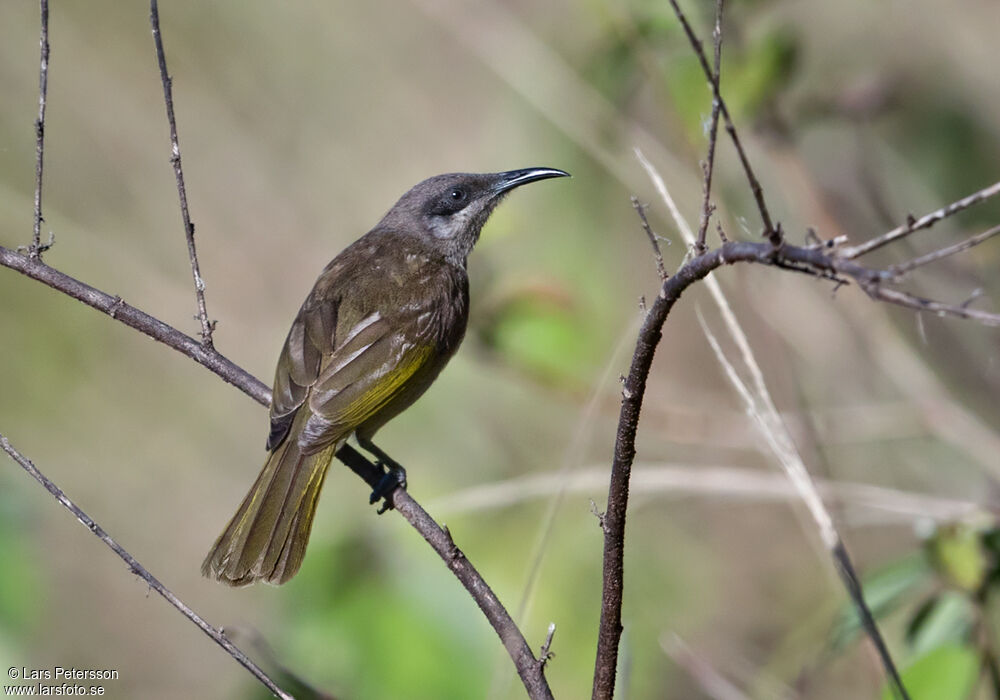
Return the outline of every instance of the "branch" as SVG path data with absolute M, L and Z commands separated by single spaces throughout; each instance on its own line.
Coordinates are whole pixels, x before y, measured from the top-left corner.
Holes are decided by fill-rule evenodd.
M 205 284 L 200 272 L 194 238 L 195 228 L 190 218 L 174 111 L 172 92 L 172 79 L 168 73 L 160 29 L 157 0 L 150 0 L 150 19 L 160 75 L 162 84 L 171 142 L 171 163 L 174 171 L 186 241 L 195 289 L 199 320 L 201 327 L 201 343 L 208 348 L 213 348 L 212 334 L 216 323 L 208 319 L 204 294 Z
M 640 203 L 637 197 L 633 195 L 631 198 L 631 202 L 639 217 L 643 229 L 649 239 L 654 252 L 654 258 L 661 283 L 670 276 L 666 271 L 662 254 L 659 244 L 657 236 L 650 226 L 645 212 L 646 206 Z
M 976 246 L 986 241 L 1000 233 L 1000 225 L 991 228 L 984 232 L 952 245 L 944 247 L 922 256 L 915 258 L 903 263 L 891 265 L 888 270 L 897 280 L 909 272 L 916 268 L 964 251 Z
M 41 19 L 40 42 L 39 97 L 38 117 L 35 123 L 36 141 L 36 156 L 34 204 L 34 217 L 32 242 L 29 248 L 29 255 L 33 258 L 40 258 L 42 253 L 50 248 L 52 244 L 51 238 L 47 244 L 41 244 L 42 204 L 42 196 L 45 118 L 47 94 L 47 84 L 49 53 L 50 49 L 48 39 L 48 23 L 49 17 L 48 0 L 40 0 L 40 15 Z
M 845 259 L 853 259 L 878 249 L 896 240 L 909 235 L 916 231 L 930 227 L 942 219 L 949 217 L 971 206 L 983 202 L 1000 193 L 1000 181 L 979 191 L 916 219 L 909 217 L 907 223 L 862 244 L 852 247 L 844 248 L 839 251 L 839 256 Z
M 727 132 L 734 145 L 747 178 L 764 226 L 763 234 L 775 248 L 781 245 L 782 239 L 780 228 L 776 228 L 772 222 L 763 194 L 762 188 L 749 161 L 731 118 L 725 102 L 718 93 L 714 72 L 710 66 L 702 46 L 702 42 L 698 39 L 686 17 L 675 0 L 668 0 L 682 26 L 688 39 L 713 90 L 713 101 L 717 100 L 720 112 L 725 122 Z
M 270 405 L 271 390 L 260 381 L 225 357 L 212 347 L 208 347 L 167 324 L 124 302 L 120 297 L 110 295 L 52 268 L 40 261 L 0 246 L 0 263 L 94 308 L 195 360 L 264 406 Z M 447 530 L 439 526 L 405 490 L 397 489 L 392 496 L 393 506 L 430 544 L 471 595 L 499 636 L 531 698 L 547 699 L 552 697 L 541 667 L 517 626 L 480 574 L 456 546 Z M 384 473 L 352 448 L 346 445 L 335 455 L 374 488 Z
M 36 468 L 34 464 L 14 448 L 5 436 L 0 433 L 0 448 L 6 453 L 47 490 L 87 528 L 127 564 L 131 572 L 139 576 L 154 590 L 230 655 L 273 693 L 277 697 L 287 700 L 293 700 L 291 696 L 280 689 L 275 682 L 221 632 L 207 622 L 178 598 L 147 570 L 126 550 L 120 545 L 98 524 L 65 495 L 63 491 Z
M 721 100 L 719 89 L 721 76 L 722 17 L 723 11 L 723 0 L 716 0 L 715 27 L 713 33 L 714 57 L 714 68 L 710 77 L 710 82 L 713 96 L 708 140 L 708 149 L 706 159 L 703 165 L 704 172 L 703 179 L 703 201 L 698 233 L 695 245 L 695 253 L 703 253 L 706 249 L 705 240 L 713 209 L 711 202 L 711 192 Z
M 964 319 L 973 320 L 988 326 L 1000 326 L 1000 314 L 987 312 L 969 308 L 963 304 L 947 304 L 917 296 L 897 290 L 883 287 L 877 280 L 869 282 L 858 279 L 863 290 L 872 298 L 919 311 L 926 311 L 941 316 L 952 316 Z
M 723 265 L 746 262 L 792 269 L 824 278 L 841 275 L 853 278 L 871 297 L 905 305 L 914 297 L 880 286 L 886 272 L 869 269 L 836 256 L 830 251 L 784 244 L 776 250 L 770 243 L 730 241 L 715 249 L 694 257 L 665 282 L 645 317 L 639 332 L 629 372 L 625 379 L 610 480 L 607 512 L 603 515 L 604 543 L 602 606 L 593 692 L 593 699 L 610 699 L 613 694 L 620 638 L 623 579 L 624 532 L 631 469 L 635 454 L 635 439 L 647 378 L 666 318 L 675 303 L 689 286 Z M 975 319 L 987 325 L 1000 325 L 1000 315 L 928 303 L 919 308 Z M 838 564 L 850 588 L 853 573 L 837 555 Z

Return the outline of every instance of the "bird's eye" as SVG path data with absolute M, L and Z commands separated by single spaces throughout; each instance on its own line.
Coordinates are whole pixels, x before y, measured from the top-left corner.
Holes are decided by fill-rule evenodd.
M 457 202 L 463 200 L 465 197 L 465 192 L 460 189 L 453 189 L 450 193 L 451 199 Z

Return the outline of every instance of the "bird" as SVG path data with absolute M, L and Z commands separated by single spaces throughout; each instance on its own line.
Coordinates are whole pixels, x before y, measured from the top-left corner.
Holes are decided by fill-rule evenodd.
M 416 401 L 437 377 L 462 342 L 470 312 L 467 260 L 493 210 L 510 191 L 528 183 L 570 175 L 557 168 L 535 167 L 494 173 L 448 173 L 429 178 L 409 189 L 371 230 L 339 253 L 321 272 L 294 319 L 278 359 L 269 410 L 268 457 L 255 482 L 203 562 L 203 575 L 234 587 L 261 581 L 275 586 L 287 582 L 299 570 L 304 557 L 320 492 L 332 457 L 352 437 L 388 471 L 372 496 L 372 503 L 406 482 L 403 468 L 371 441 L 377 430 Z

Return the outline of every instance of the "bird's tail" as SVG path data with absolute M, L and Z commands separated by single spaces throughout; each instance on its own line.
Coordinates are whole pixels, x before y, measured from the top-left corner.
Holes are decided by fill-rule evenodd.
M 284 583 L 297 572 L 303 559 L 319 494 L 331 459 L 338 446 L 337 442 L 316 454 L 303 455 L 294 437 L 284 441 L 269 457 L 256 481 L 202 564 L 202 574 L 231 586 L 244 586 L 259 580 L 275 585 Z

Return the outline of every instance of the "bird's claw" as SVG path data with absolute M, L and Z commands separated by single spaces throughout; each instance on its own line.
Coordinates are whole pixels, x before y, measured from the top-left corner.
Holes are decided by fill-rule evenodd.
M 381 499 L 385 501 L 376 513 L 381 514 L 394 508 L 391 499 L 392 493 L 398 488 L 405 489 L 407 484 L 406 477 L 406 472 L 404 468 L 397 464 L 388 467 L 388 468 L 374 488 L 370 496 L 370 504 L 374 504 Z M 382 460 L 378 460 L 376 464 L 383 469 L 386 466 Z

